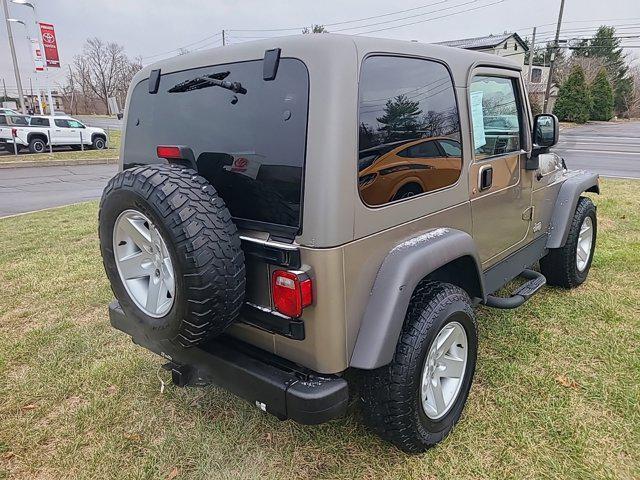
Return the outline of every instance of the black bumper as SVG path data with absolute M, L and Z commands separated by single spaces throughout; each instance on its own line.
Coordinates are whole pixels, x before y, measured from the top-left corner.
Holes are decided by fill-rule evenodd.
M 113 327 L 130 335 L 134 343 L 144 347 L 168 360 L 173 380 L 178 386 L 197 385 L 212 383 L 228 390 L 281 419 L 290 419 L 303 424 L 319 424 L 341 416 L 345 413 L 348 401 L 348 384 L 342 377 L 323 375 L 305 369 L 274 355 L 229 337 L 220 337 L 198 347 L 184 348 L 175 345 L 168 341 L 151 339 L 138 327 L 136 322 L 126 317 L 118 302 L 114 301 L 109 306 L 110 321 Z

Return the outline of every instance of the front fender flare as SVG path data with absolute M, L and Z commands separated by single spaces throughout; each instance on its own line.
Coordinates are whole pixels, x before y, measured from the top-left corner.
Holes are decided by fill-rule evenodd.
M 350 363 L 352 367 L 363 369 L 374 369 L 387 364 L 392 360 L 412 294 L 420 281 L 435 270 L 463 257 L 471 257 L 480 286 L 480 295 L 484 300 L 485 296 L 481 266 L 474 241 L 469 234 L 459 230 L 447 228 L 437 228 L 409 239 L 393 248 L 384 259 L 376 277 L 363 317 Z
M 547 248 L 559 248 L 564 246 L 568 236 L 571 223 L 580 195 L 584 192 L 589 192 L 600 193 L 598 174 L 582 171 L 564 181 L 561 187 L 556 200 L 550 223 L 549 232 L 549 236 L 547 242 Z

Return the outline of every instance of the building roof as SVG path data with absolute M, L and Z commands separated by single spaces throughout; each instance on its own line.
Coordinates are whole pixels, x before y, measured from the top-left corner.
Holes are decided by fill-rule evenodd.
M 442 42 L 438 42 L 439 45 L 468 49 L 472 50 L 490 48 L 494 48 L 510 38 L 514 38 L 522 47 L 527 52 L 528 48 L 520 36 L 516 33 L 503 33 L 505 34 L 483 36 Z

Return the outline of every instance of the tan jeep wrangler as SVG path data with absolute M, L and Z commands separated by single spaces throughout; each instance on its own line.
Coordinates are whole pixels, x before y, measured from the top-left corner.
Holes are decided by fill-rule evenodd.
M 420 452 L 442 440 L 460 417 L 471 386 L 477 357 L 478 340 L 473 305 L 518 308 L 546 283 L 568 289 L 581 285 L 589 272 L 596 240 L 596 208 L 582 192 L 600 192 L 596 174 L 567 170 L 561 159 L 547 150 L 558 141 L 558 120 L 550 114 L 532 118 L 519 66 L 507 59 L 443 46 L 340 35 L 309 35 L 252 42 L 183 55 L 144 68 L 136 75 L 129 92 L 121 157 L 122 171 L 107 184 L 101 203 L 99 232 L 105 268 L 117 300 L 109 306 L 112 325 L 130 335 L 134 342 L 163 356 L 177 386 L 216 383 L 277 417 L 312 424 L 343 416 L 349 399 L 349 379 L 356 378 L 364 418 L 375 432 L 407 452 Z M 516 277 L 522 277 L 513 293 L 495 293 Z

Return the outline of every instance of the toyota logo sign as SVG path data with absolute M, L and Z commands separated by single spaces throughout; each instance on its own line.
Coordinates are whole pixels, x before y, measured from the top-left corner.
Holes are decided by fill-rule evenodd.
M 51 33 L 47 32 L 42 34 L 43 42 L 46 43 L 51 44 L 55 43 L 55 36 Z

